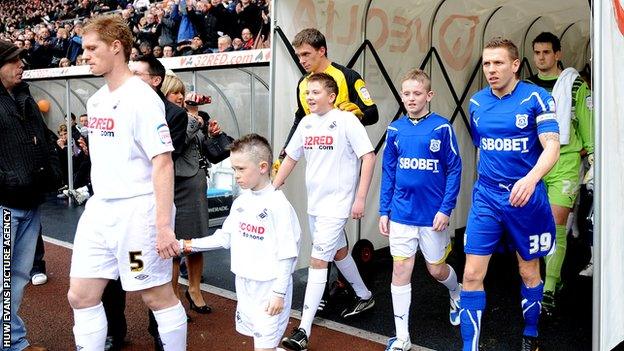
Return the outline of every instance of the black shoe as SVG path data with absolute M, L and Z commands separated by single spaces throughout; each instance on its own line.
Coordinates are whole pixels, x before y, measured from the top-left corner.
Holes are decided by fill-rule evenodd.
M 539 347 L 538 340 L 536 337 L 524 336 L 523 335 L 521 351 L 539 351 Z
M 548 319 L 553 317 L 555 312 L 556 304 L 555 293 L 551 291 L 545 291 L 543 296 L 542 305 L 542 316 Z
M 197 306 L 192 299 L 188 290 L 185 292 L 185 296 L 189 303 L 190 307 L 190 309 L 198 313 L 203 314 L 207 314 L 211 313 L 211 307 L 206 304 L 207 305 L 201 306 Z
M 283 346 L 291 350 L 299 351 L 303 351 L 307 350 L 308 344 L 308 338 L 306 333 L 304 329 L 300 328 L 296 328 L 289 337 L 284 337 L 282 340 L 282 346 Z
M 121 351 L 121 350 L 123 346 L 124 342 L 123 338 L 116 337 L 112 336 L 107 336 L 105 342 L 104 351 Z
M 157 351 L 164 351 L 164 347 L 162 341 L 159 336 L 155 336 L 157 337 L 154 337 L 154 350 Z
M 357 296 L 352 305 L 345 309 L 341 314 L 342 317 L 345 318 L 357 315 L 371 308 L 375 305 L 375 301 L 372 295 L 369 299 L 363 299 Z

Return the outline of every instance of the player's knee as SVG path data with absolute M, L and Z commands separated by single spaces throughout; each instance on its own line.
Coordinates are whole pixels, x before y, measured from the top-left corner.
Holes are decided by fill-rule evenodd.
M 474 267 L 468 266 L 466 266 L 464 270 L 463 278 L 464 286 L 478 285 L 482 283 L 484 279 L 485 275 L 485 271 L 482 271 Z
M 144 303 L 149 309 L 153 311 L 174 306 L 179 301 L 173 292 L 171 284 L 166 284 L 159 286 L 150 288 L 141 292 L 141 296 Z
M 74 309 L 81 309 L 91 307 L 96 305 L 100 302 L 95 299 L 96 298 L 91 297 L 86 294 L 79 291 L 75 289 L 70 288 L 67 294 L 67 298 L 70 305 Z
M 393 266 L 393 274 L 392 272 L 393 277 L 392 282 L 396 285 L 402 285 L 406 284 L 410 281 L 411 275 L 411 266 L 407 260 L 402 260 L 398 261 L 394 261 Z
M 346 246 L 338 250 L 337 251 L 334 258 L 336 261 L 340 261 L 344 259 L 348 254 L 348 246 Z
M 324 269 L 328 267 L 328 263 L 329 262 L 314 258 L 311 258 L 310 261 L 310 267 L 314 269 Z
M 530 287 L 536 286 L 540 281 L 541 279 L 539 270 L 539 266 L 535 267 L 533 266 L 525 265 L 519 267 L 519 272 L 524 283 L 526 285 Z
M 448 276 L 449 271 L 447 266 L 444 262 L 440 264 L 427 264 L 427 268 L 429 272 L 432 277 L 439 281 L 445 280 Z

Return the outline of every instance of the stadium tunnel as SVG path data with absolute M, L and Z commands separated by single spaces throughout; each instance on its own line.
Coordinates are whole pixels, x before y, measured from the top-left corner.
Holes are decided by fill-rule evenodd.
M 614 291 L 613 286 L 624 288 L 621 262 L 618 258 L 624 250 L 624 241 L 621 237 L 601 239 L 601 234 L 621 233 L 623 227 L 616 210 L 602 204 L 617 204 L 621 210 L 624 196 L 624 183 L 613 174 L 622 174 L 622 153 L 603 149 L 600 144 L 617 141 L 618 148 L 622 148 L 621 128 L 603 128 L 603 116 L 617 116 L 616 122 L 622 121 L 622 114 L 608 96 L 615 100 L 616 92 L 624 93 L 621 82 L 602 81 L 622 74 L 612 58 L 621 57 L 624 16 L 621 0 L 594 2 L 583 0 L 558 1 L 440 0 L 385 1 L 365 0 L 274 0 L 273 59 L 271 73 L 271 115 L 274 120 L 274 149 L 278 151 L 290 128 L 296 105 L 296 85 L 303 72 L 289 42 L 301 29 L 313 27 L 324 33 L 328 43 L 328 56 L 330 60 L 354 69 L 362 75 L 369 91 L 379 108 L 380 121 L 366 129 L 377 151 L 383 151 L 385 127 L 402 113 L 398 91 L 401 77 L 409 68 L 419 67 L 429 71 L 435 96 L 430 109 L 450 118 L 456 132 L 463 163 L 461 191 L 451 219 L 451 229 L 460 230 L 465 227 L 471 198 L 472 185 L 476 177 L 476 150 L 471 141 L 469 132 L 468 103 L 470 96 L 485 85 L 480 62 L 482 47 L 487 40 L 496 36 L 508 37 L 519 47 L 522 63 L 520 74 L 523 79 L 536 72 L 532 58 L 532 39 L 541 32 L 548 31 L 561 37 L 564 66 L 591 71 L 593 59 L 594 100 L 596 125 L 596 190 L 606 186 L 617 191 L 596 194 L 595 260 L 603 269 L 594 277 L 593 350 L 609 350 L 624 339 L 624 304 Z M 378 235 L 377 218 L 381 162 L 378 162 L 367 202 L 366 215 L 361 221 L 350 221 L 347 228 L 350 243 L 367 240 L 377 249 L 388 245 L 387 238 Z M 303 167 L 297 167 L 284 190 L 300 215 L 303 229 L 307 231 L 306 198 L 299 195 L 304 183 Z M 310 238 L 305 235 L 298 267 L 306 267 L 310 249 Z M 619 48 L 620 55 L 609 56 L 605 53 Z M 601 240 L 609 240 L 609 246 L 600 246 Z M 606 275 L 612 276 L 606 289 Z M 615 22 L 620 23 L 620 32 L 616 27 Z M 600 230 L 608 225 L 609 230 Z

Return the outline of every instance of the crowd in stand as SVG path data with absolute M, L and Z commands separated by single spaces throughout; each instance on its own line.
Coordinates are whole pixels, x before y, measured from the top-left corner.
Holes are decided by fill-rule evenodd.
M 80 0 L 40 0 L 32 1 L 8 0 L 0 2 L 0 39 L 11 41 L 20 48 L 25 48 L 27 52 L 25 57 L 30 69 L 61 67 L 86 64 L 81 58 L 82 48 L 82 27 L 91 17 L 106 13 L 117 13 L 126 21 L 136 39 L 131 58 L 135 60 L 138 56 L 152 54 L 158 58 L 269 47 L 270 0 L 167 0 L 160 2 L 151 2 L 147 0 Z

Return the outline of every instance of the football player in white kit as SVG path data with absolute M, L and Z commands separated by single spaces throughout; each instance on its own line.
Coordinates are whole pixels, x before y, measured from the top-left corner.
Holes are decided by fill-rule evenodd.
M 125 291 L 138 291 L 146 305 L 153 310 L 165 351 L 186 351 L 187 318 L 183 306 L 175 296 L 171 285 L 172 257 L 178 255 L 179 247 L 173 231 L 173 163 L 171 158 L 172 144 L 165 118 L 163 103 L 155 92 L 131 72 L 127 65 L 133 38 L 126 23 L 118 16 L 95 17 L 84 29 L 83 40 L 84 57 L 94 75 L 104 77 L 106 84 L 88 100 L 87 107 L 92 168 L 91 173 L 94 195 L 87 204 L 78 226 L 74 242 L 68 299 L 74 313 L 74 333 L 77 349 L 85 351 L 104 349 L 107 332 L 107 323 L 101 297 L 108 280 L 120 278 Z
M 254 351 L 283 350 L 277 347 L 288 323 L 292 296 L 292 275 L 298 255 L 301 231 L 297 215 L 282 191 L 276 191 L 269 180 L 272 162 L 271 147 L 265 138 L 256 134 L 249 134 L 233 142 L 231 148 L 231 161 L 237 183 L 245 190 L 234 202 L 230 212 L 222 227 L 211 236 L 188 240 L 180 240 L 180 247 L 184 253 L 197 252 L 220 248 L 229 248 L 231 252 L 231 270 L 235 275 L 236 292 L 238 301 L 235 320 L 236 330 L 242 334 L 254 337 Z

